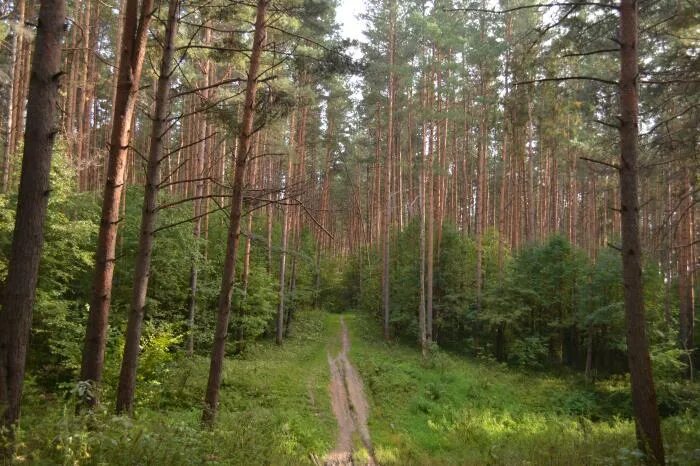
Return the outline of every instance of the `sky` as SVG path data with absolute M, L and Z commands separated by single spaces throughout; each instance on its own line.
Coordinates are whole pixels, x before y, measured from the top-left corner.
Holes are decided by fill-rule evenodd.
M 357 16 L 365 10 L 365 0 L 340 0 L 339 5 L 336 11 L 336 18 L 341 27 L 341 34 L 345 37 L 362 41 L 364 38 L 362 31 L 364 27 L 363 23 Z
M 365 42 L 365 37 L 363 33 L 364 26 L 364 22 L 357 17 L 365 10 L 365 1 L 372 1 L 370 0 L 340 0 L 338 8 L 336 10 L 336 19 L 341 27 L 341 35 L 346 38 L 357 40 L 361 42 Z M 361 99 L 361 92 L 360 88 L 361 78 L 358 76 L 349 77 L 348 83 L 353 90 L 351 99 L 357 102 Z M 362 55 L 361 50 L 357 47 L 352 47 L 348 49 L 349 55 L 356 59 L 360 59 Z

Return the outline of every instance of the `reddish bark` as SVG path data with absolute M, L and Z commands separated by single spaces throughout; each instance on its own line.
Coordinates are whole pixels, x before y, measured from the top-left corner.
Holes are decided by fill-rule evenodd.
M 637 52 L 638 40 L 638 13 L 636 0 L 622 0 L 620 6 L 620 78 L 619 82 L 620 102 L 620 191 L 624 303 L 627 332 L 628 360 L 631 379 L 632 398 L 638 441 L 641 449 L 646 452 L 650 461 L 656 464 L 665 464 L 660 421 L 645 326 L 646 322 L 644 307 L 642 277 L 642 256 L 639 227 L 638 174 L 638 95 L 637 88 L 638 66 Z
M 146 48 L 148 31 L 154 0 L 142 0 L 139 20 L 138 0 L 125 0 L 125 10 L 123 18 L 118 76 L 114 103 L 108 165 L 106 175 L 93 281 L 93 287 L 81 365 L 81 379 L 98 385 L 102 377 L 114 269 L 120 208 L 128 150 L 131 140 L 131 123 L 133 118 Z M 96 398 L 88 401 L 92 404 L 97 402 Z
M 266 12 L 270 0 L 258 0 L 253 44 L 250 59 L 244 106 L 239 137 L 239 151 L 236 159 L 234 181 L 232 191 L 226 254 L 222 276 L 222 284 L 219 298 L 216 327 L 203 413 L 203 422 L 208 425 L 212 425 L 216 417 L 228 331 L 237 255 L 239 245 L 240 227 L 246 164 L 251 150 L 255 112 L 255 102 L 262 49 L 266 35 Z
M 159 186 L 161 182 L 160 165 L 163 149 L 163 141 L 167 132 L 167 120 L 169 105 L 169 91 L 175 40 L 177 32 L 177 13 L 180 0 L 169 0 L 168 15 L 165 31 L 165 37 L 155 98 L 155 105 L 147 166 L 138 253 L 136 259 L 132 297 L 126 332 L 125 343 L 117 394 L 116 412 L 133 414 L 133 406 L 138 358 L 140 349 L 140 341 L 148 289 L 152 253 L 157 217 L 157 206 Z
M 60 76 L 62 42 L 66 12 L 65 0 L 43 0 L 40 7 L 28 95 L 22 167 L 15 224 L 9 262 L 8 273 L 4 287 L 0 317 L 0 431 L 4 428 L 11 429 L 19 418 L 25 368 L 40 261 L 44 237 L 44 226 L 50 189 L 49 179 L 54 141 L 57 130 L 55 124 Z
M 396 8 L 394 0 L 390 0 L 389 51 L 388 111 L 387 130 L 387 151 L 384 163 L 385 176 L 384 192 L 385 209 L 383 219 L 382 242 L 382 293 L 383 327 L 384 338 L 389 340 L 390 334 L 390 270 L 389 266 L 390 254 L 390 231 L 392 215 L 391 209 L 392 201 L 391 185 L 392 177 L 392 163 L 394 140 L 393 124 L 394 114 L 394 91 L 395 79 L 394 72 L 395 34 Z

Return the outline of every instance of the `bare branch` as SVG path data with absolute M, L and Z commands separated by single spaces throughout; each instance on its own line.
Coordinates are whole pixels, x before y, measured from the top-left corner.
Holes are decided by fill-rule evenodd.
M 561 56 L 563 57 L 573 57 L 588 56 L 597 54 L 610 53 L 617 53 L 621 50 L 618 48 L 611 48 L 607 49 L 600 49 L 586 52 L 574 53 L 568 53 Z
M 639 84 L 654 85 L 680 84 L 700 83 L 700 79 L 674 79 L 670 80 L 659 81 L 653 80 L 640 80 Z
M 160 206 L 156 207 L 156 211 L 164 210 L 164 209 L 176 206 L 185 203 L 197 200 L 206 199 L 226 197 L 231 197 L 230 195 L 224 194 L 209 194 L 211 195 L 197 196 L 193 196 L 185 198 L 175 201 L 160 205 Z
M 172 155 L 180 151 L 199 144 L 206 141 L 211 138 L 217 135 L 218 133 L 216 131 L 200 139 L 188 144 L 180 146 L 166 153 L 159 161 L 163 160 Z
M 594 122 L 602 125 L 608 127 L 618 130 L 620 129 L 619 125 L 609 123 L 602 120 L 596 119 L 595 118 Z
M 200 218 L 204 217 L 217 212 L 221 210 L 225 212 L 229 205 L 221 206 L 215 201 L 217 208 L 191 218 L 190 218 L 177 222 L 160 227 L 153 230 L 153 234 L 171 228 L 187 223 L 197 220 Z
M 581 156 L 583 157 L 578 157 L 582 160 L 598 164 L 603 165 L 607 167 L 612 168 L 616 170 L 620 170 L 620 169 L 619 165 L 613 163 L 609 163 L 604 161 Z
M 334 240 L 334 236 L 324 227 L 323 227 L 317 219 L 312 215 L 308 209 L 304 204 L 300 202 L 300 204 L 302 208 L 305 212 L 313 221 L 318 227 L 320 229 L 329 237 L 333 240 Z
M 540 83 L 549 82 L 560 82 L 574 80 L 585 80 L 597 82 L 610 85 L 618 85 L 617 81 L 614 81 L 601 78 L 586 76 L 571 76 L 569 77 L 565 77 L 543 78 L 532 80 L 524 81 L 520 81 L 513 84 L 516 86 L 526 84 Z
M 554 2 L 556 3 L 523 5 L 501 10 L 479 8 L 463 8 L 443 9 L 443 11 L 450 12 L 474 12 L 496 14 L 503 14 L 526 9 L 536 9 L 556 7 L 566 6 L 570 7 L 589 6 L 601 8 L 617 10 L 619 7 L 615 5 L 611 4 L 595 2 Z

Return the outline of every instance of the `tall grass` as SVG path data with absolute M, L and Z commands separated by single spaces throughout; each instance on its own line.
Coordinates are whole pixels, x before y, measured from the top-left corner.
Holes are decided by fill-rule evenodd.
M 91 416 L 75 416 L 74 401 L 68 394 L 65 398 L 39 392 L 30 382 L 18 437 L 19 443 L 15 464 L 64 465 L 295 465 L 308 463 L 311 454 L 321 457 L 332 448 L 336 424 L 330 408 L 327 390 L 329 380 L 326 353 L 329 342 L 329 316 L 321 312 L 301 312 L 293 325 L 293 333 L 282 348 L 266 342 L 253 345 L 244 357 L 226 359 L 219 416 L 214 430 L 203 429 L 200 424 L 202 398 L 207 376 L 208 360 L 202 356 L 189 360 L 183 356 L 175 359 L 154 394 L 151 386 L 148 398 L 139 404 L 135 419 L 113 416 L 110 400 L 106 400 L 101 410 Z
M 401 345 L 385 343 L 371 318 L 357 315 L 346 317 L 353 340 L 351 356 L 363 377 L 372 408 L 370 425 L 379 462 L 388 465 L 611 465 L 641 464 L 642 454 L 635 446 L 634 425 L 630 419 L 626 383 L 615 381 L 589 385 L 579 376 L 556 376 L 535 372 L 529 373 L 502 366 L 490 361 L 474 361 L 435 350 L 425 361 L 418 350 Z M 700 423 L 697 402 L 694 407 L 663 421 L 669 464 L 700 464 Z

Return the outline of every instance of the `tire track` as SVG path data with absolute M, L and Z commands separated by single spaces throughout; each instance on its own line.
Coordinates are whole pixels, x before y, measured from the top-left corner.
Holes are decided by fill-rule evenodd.
M 357 433 L 369 456 L 368 466 L 373 466 L 377 464 L 375 457 L 368 425 L 369 413 L 369 407 L 364 393 L 361 379 L 357 371 L 350 362 L 348 357 L 350 342 L 347 328 L 341 316 L 341 332 L 342 347 L 341 351 L 334 359 L 329 353 L 328 358 L 331 377 L 331 381 L 329 386 L 332 408 L 338 423 L 338 434 L 335 448 L 326 458 L 324 462 L 325 466 L 342 466 L 355 465 L 353 454 L 353 436 Z

